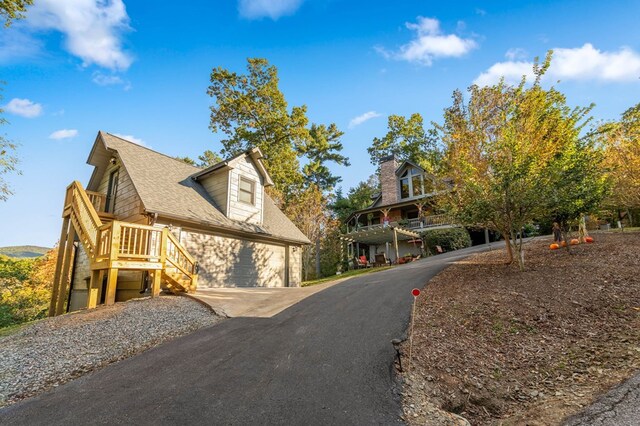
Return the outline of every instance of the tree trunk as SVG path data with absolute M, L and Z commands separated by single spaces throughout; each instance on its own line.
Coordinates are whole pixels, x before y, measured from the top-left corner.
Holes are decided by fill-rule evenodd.
M 320 251 L 321 245 L 320 238 L 319 236 L 316 240 L 316 245 L 315 262 L 316 262 L 315 266 L 316 270 L 316 278 L 320 278 L 321 276 L 321 257 L 320 259 L 321 249 Z
M 507 254 L 507 263 L 510 264 L 514 261 L 512 248 L 510 238 L 510 236 L 509 236 L 505 239 Z M 503 235 L 505 235 L 504 232 Z M 510 234 L 505 234 L 508 235 Z
M 518 264 L 520 271 L 524 271 L 524 258 L 523 254 L 522 245 L 518 245 L 518 240 L 517 233 L 512 231 L 511 236 L 511 240 L 515 249 Z M 520 236 L 520 241 L 522 238 L 522 233 Z

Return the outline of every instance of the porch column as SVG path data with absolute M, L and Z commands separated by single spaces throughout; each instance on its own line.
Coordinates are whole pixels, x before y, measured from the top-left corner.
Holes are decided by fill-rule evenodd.
M 359 242 L 356 242 L 356 253 L 355 257 L 359 257 L 360 255 L 360 246 Z
M 398 243 L 397 236 L 397 231 L 394 227 L 393 229 L 393 233 L 394 245 L 396 257 L 396 261 L 397 263 L 400 256 L 399 255 Z

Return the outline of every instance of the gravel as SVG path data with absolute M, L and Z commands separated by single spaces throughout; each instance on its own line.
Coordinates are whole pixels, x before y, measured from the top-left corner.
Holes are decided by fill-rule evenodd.
M 189 298 L 176 296 L 164 296 L 157 298 L 140 298 L 117 304 L 46 319 L 26 326 L 13 334 L 0 338 L 0 407 L 12 404 L 22 399 L 41 393 L 108 364 L 129 357 L 166 341 L 216 323 L 222 319 L 208 308 Z

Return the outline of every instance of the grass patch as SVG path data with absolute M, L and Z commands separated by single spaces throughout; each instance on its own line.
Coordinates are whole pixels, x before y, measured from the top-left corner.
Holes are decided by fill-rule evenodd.
M 302 283 L 302 287 L 311 286 L 327 282 L 349 278 L 355 276 L 386 270 L 391 268 L 394 266 L 385 266 L 383 267 L 379 267 L 354 270 L 350 270 L 339 275 L 335 275 L 314 280 L 308 281 Z

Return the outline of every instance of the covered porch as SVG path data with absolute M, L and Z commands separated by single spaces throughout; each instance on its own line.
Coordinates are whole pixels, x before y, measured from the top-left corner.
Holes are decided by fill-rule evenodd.
M 365 229 L 356 229 L 346 233 L 340 238 L 347 243 L 347 258 L 352 259 L 356 257 L 365 256 L 372 264 L 376 254 L 385 253 L 387 258 L 393 263 L 398 263 L 399 259 L 408 255 L 415 256 L 421 255 L 423 250 L 423 244 L 420 236 L 417 232 L 395 225 L 381 224 L 367 226 Z

